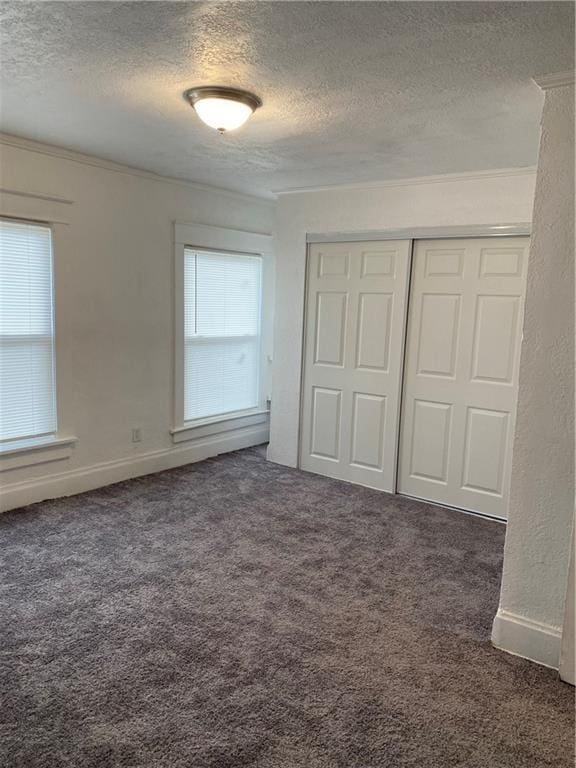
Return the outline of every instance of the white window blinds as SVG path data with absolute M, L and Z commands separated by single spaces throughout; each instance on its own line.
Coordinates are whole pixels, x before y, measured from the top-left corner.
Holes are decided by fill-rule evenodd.
M 186 247 L 184 254 L 184 421 L 255 408 L 259 403 L 261 272 L 261 261 L 260 257 L 195 251 Z
M 42 225 L 4 220 L 0 220 L 0 446 L 9 447 L 11 442 L 48 436 L 56 432 L 53 314 L 52 260 L 52 241 L 50 228 Z

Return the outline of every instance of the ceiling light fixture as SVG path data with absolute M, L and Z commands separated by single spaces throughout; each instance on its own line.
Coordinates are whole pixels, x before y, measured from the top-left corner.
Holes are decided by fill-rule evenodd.
M 205 86 L 186 90 L 184 96 L 204 123 L 222 133 L 236 129 L 243 125 L 255 110 L 262 105 L 261 99 L 249 92 L 234 88 Z

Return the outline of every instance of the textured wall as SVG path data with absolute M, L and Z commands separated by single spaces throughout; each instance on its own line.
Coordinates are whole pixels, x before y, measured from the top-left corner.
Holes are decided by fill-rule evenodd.
M 568 561 L 570 531 L 574 505 L 574 118 L 573 85 L 547 90 L 542 122 L 542 132 L 535 198 L 521 359 L 517 421 L 513 460 L 510 504 L 500 609 L 556 629 L 562 626 Z
M 228 194 L 93 165 L 47 154 L 40 145 L 31 145 L 29 149 L 0 145 L 2 168 L 2 187 L 21 192 L 68 198 L 74 203 L 64 206 L 34 198 L 14 197 L 18 205 L 48 206 L 50 213 L 61 207 L 69 221 L 57 237 L 55 257 L 55 283 L 58 368 L 59 420 L 62 433 L 79 438 L 71 459 L 3 472 L 0 478 L 3 487 L 69 471 L 174 448 L 169 430 L 173 426 L 173 305 L 174 221 L 195 222 L 261 232 L 272 231 L 273 204 L 236 194 Z M 131 444 L 131 428 L 141 427 L 143 442 Z M 0 211 L 6 214 L 9 203 L 7 194 L 2 200 Z
M 365 189 L 349 189 L 293 194 L 280 197 L 277 210 L 276 243 L 275 358 L 273 372 L 273 397 L 269 459 L 295 467 L 297 462 L 306 242 L 306 233 L 350 232 L 391 228 L 492 224 L 530 221 L 533 203 L 534 173 L 507 177 L 483 178 Z

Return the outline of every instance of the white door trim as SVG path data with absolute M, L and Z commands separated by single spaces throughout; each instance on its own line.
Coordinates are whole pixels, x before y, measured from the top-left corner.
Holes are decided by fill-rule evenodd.
M 531 225 L 528 221 L 508 224 L 461 225 L 430 227 L 421 227 L 351 232 L 311 233 L 306 233 L 306 243 L 315 243 L 360 242 L 366 241 L 393 240 L 437 239 L 456 238 L 522 236 L 529 236 L 531 232 Z

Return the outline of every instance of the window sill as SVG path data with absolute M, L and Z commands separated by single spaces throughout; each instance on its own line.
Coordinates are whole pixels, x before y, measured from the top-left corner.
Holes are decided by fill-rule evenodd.
M 229 414 L 212 418 L 199 420 L 195 422 L 189 422 L 180 427 L 171 430 L 173 443 L 179 443 L 191 440 L 199 439 L 213 435 L 232 431 L 261 424 L 267 423 L 269 416 L 269 410 L 256 410 L 246 413 Z
M 0 447 L 0 472 L 69 458 L 72 452 L 74 444 L 78 441 L 76 437 L 61 437 L 48 439 L 43 442 L 23 441 L 19 444 L 14 444 L 10 447 Z

